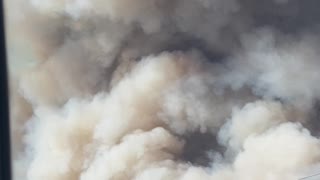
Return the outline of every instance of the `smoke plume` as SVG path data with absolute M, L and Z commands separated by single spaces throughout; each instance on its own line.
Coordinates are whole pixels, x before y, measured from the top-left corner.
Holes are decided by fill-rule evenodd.
M 192 180 L 295 180 L 320 172 L 320 130 L 319 113 L 320 95 L 320 40 L 319 35 L 320 13 L 318 9 L 320 3 L 315 0 L 103 0 L 5 0 L 6 25 L 10 75 L 10 93 L 13 175 L 16 180 Z

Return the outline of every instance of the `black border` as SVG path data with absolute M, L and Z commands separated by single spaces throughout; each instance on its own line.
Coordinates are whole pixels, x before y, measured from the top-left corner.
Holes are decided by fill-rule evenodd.
M 8 78 L 7 69 L 6 52 L 5 29 L 5 21 L 3 1 L 0 0 L 0 11 L 1 15 L 0 20 L 0 144 L 0 180 L 11 180 L 11 171 L 10 138 L 9 114 L 8 89 Z

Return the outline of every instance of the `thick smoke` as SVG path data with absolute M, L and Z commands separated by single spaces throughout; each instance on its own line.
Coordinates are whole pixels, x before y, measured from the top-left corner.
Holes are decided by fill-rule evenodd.
M 318 121 L 320 92 L 320 63 L 319 58 L 320 46 L 319 31 L 320 15 L 318 9 L 320 3 L 314 0 L 104 0 L 7 0 L 5 4 L 10 75 L 11 125 L 13 153 L 13 177 L 18 180 L 160 180 L 209 180 L 296 180 L 320 171 L 320 125 Z

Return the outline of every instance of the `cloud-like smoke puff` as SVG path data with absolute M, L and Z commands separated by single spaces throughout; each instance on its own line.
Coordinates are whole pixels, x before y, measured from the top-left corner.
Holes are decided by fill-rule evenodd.
M 284 180 L 295 180 L 316 171 L 320 161 L 320 143 L 318 126 L 320 81 L 319 42 L 317 25 L 320 21 L 314 8 L 320 4 L 313 0 L 264 1 L 250 0 L 105 0 L 55 0 L 9 0 L 5 3 L 7 11 L 7 33 L 10 70 L 10 89 L 14 175 L 14 179 L 43 180 L 107 180 L 147 180 L 152 179 L 165 180 L 172 179 L 191 180 L 196 179 L 211 180 Z

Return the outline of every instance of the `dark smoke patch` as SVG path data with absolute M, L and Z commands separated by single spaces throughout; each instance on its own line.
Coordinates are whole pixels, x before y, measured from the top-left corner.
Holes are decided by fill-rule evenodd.
M 318 100 L 314 103 L 313 107 L 309 113 L 308 121 L 304 123 L 304 126 L 309 129 L 312 135 L 318 137 L 320 137 L 320 101 Z
M 185 162 L 190 163 L 196 166 L 205 166 L 205 167 L 209 166 L 212 162 L 212 158 L 209 153 L 214 151 L 215 152 L 223 152 L 224 148 L 222 147 L 217 143 L 216 136 L 210 133 L 207 133 L 195 132 L 184 136 L 185 143 L 183 151 L 179 159 Z
M 262 0 L 258 1 L 254 0 L 244 0 L 242 6 L 245 11 L 250 11 L 250 17 L 253 17 L 253 21 L 254 25 L 259 27 L 264 26 L 270 26 L 285 33 L 297 33 L 305 30 L 309 30 L 310 28 L 314 28 L 318 26 L 320 22 L 320 14 L 319 10 L 320 2 L 317 0 Z

